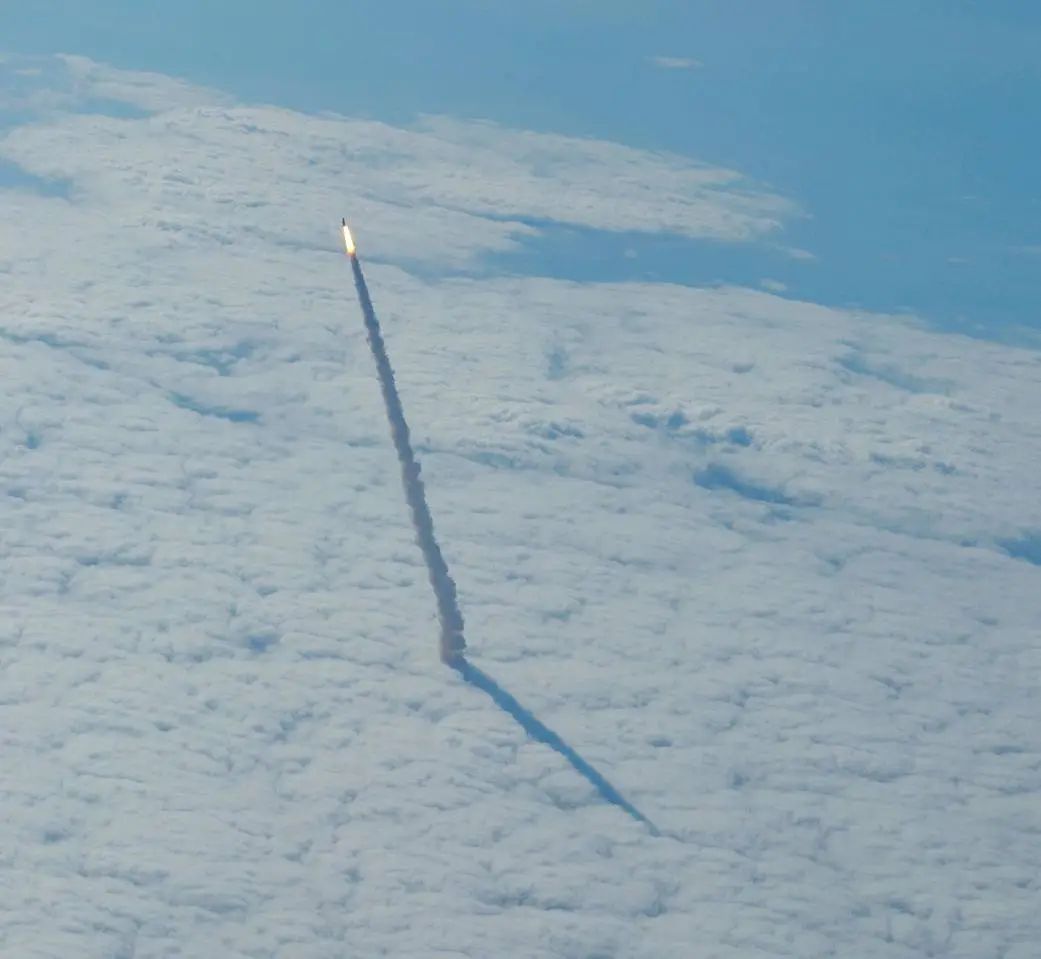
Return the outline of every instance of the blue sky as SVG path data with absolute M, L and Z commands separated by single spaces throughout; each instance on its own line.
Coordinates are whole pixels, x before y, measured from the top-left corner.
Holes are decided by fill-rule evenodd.
M 634 3 L 535 0 L 522 4 L 407 0 L 367 5 L 310 0 L 289 6 L 280 2 L 99 0 L 93 4 L 40 0 L 2 14 L 4 48 L 15 53 L 77 52 L 118 66 L 172 73 L 253 99 L 297 108 L 403 121 L 424 113 L 490 118 L 504 124 L 612 139 L 639 147 L 672 151 L 736 169 L 797 202 L 807 216 L 788 225 L 782 243 L 813 252 L 816 261 L 793 259 L 775 244 L 730 246 L 675 238 L 548 229 L 521 254 L 493 264 L 498 268 L 588 279 L 645 278 L 693 282 L 782 283 L 790 295 L 840 305 L 912 310 L 940 325 L 1001 337 L 1016 325 L 1041 327 L 1041 191 L 1035 169 L 1041 146 L 1041 8 L 1020 2 L 951 0 L 843 4 L 814 0 L 726 4 L 704 0 Z M 690 69 L 659 67 L 656 56 L 696 60 Z

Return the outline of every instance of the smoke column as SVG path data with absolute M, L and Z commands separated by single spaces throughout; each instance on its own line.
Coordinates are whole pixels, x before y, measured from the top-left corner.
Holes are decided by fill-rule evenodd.
M 357 255 L 348 242 L 348 249 L 356 288 L 364 318 L 369 346 L 375 361 L 393 441 L 400 464 L 403 488 L 410 511 L 417 541 L 425 561 L 431 585 L 436 599 L 441 632 L 440 655 L 443 662 L 453 664 L 461 657 L 466 645 L 463 633 L 463 618 L 458 605 L 456 588 L 436 539 L 418 463 L 411 445 L 409 430 L 395 382 L 394 375 Z
M 631 803 L 600 773 L 558 734 L 544 724 L 490 676 L 466 660 L 462 616 L 458 606 L 456 588 L 436 539 L 417 460 L 411 446 L 410 435 L 388 356 L 350 231 L 343 221 L 343 233 L 346 251 L 350 258 L 356 287 L 366 327 L 368 342 L 375 361 L 392 436 L 399 460 L 404 490 L 411 514 L 417 542 L 423 555 L 436 599 L 441 630 L 440 653 L 442 661 L 457 671 L 468 684 L 483 691 L 505 712 L 513 718 L 532 739 L 552 748 L 592 785 L 603 799 L 619 808 L 648 828 L 652 835 L 659 835 L 657 827 Z

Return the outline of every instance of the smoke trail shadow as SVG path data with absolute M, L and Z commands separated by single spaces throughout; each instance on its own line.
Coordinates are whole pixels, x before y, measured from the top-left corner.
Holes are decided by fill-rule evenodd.
M 460 655 L 448 661 L 448 665 L 457 671 L 466 682 L 486 693 L 500 708 L 514 719 L 532 739 L 550 747 L 567 760 L 572 767 L 595 788 L 601 798 L 621 809 L 648 828 L 652 835 L 660 835 L 657 827 L 622 795 L 614 786 L 558 734 L 549 728 L 491 677 Z
M 607 780 L 556 733 L 548 728 L 489 676 L 466 660 L 462 653 L 465 648 L 464 625 L 457 598 L 456 587 L 437 541 L 418 462 L 413 451 L 408 427 L 393 371 L 359 260 L 348 244 L 348 251 L 371 350 L 376 366 L 392 438 L 399 460 L 403 487 L 411 515 L 417 543 L 422 553 L 436 601 L 441 629 L 440 650 L 442 661 L 460 673 L 464 680 L 483 691 L 521 726 L 532 739 L 552 748 L 569 762 L 571 766 L 593 786 L 604 800 L 616 806 L 647 827 L 654 836 L 659 834 L 654 824 L 622 796 Z

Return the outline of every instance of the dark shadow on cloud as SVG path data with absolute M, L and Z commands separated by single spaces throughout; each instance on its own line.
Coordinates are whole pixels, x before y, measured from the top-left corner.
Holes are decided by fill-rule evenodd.
M 693 477 L 694 483 L 707 490 L 725 490 L 736 494 L 746 499 L 773 505 L 786 506 L 806 506 L 819 505 L 813 497 L 794 497 L 782 490 L 742 477 L 724 465 L 717 463 L 713 463 L 696 472 Z
M 594 787 L 601 798 L 621 809 L 634 819 L 646 826 L 654 836 L 659 834 L 655 825 L 623 796 L 614 786 L 559 735 L 543 723 L 491 677 L 460 655 L 448 664 L 468 683 L 485 692 L 497 705 L 520 725 L 530 738 L 551 748 L 568 761 L 570 765 Z
M 258 422 L 260 418 L 259 413 L 249 410 L 227 408 L 208 404 L 179 393 L 170 393 L 170 401 L 178 407 L 203 416 L 221 419 L 236 423 L 247 423 L 254 424 Z
M 179 362 L 189 363 L 210 368 L 223 377 L 230 375 L 236 365 L 243 360 L 248 359 L 255 351 L 256 345 L 246 339 L 224 347 L 209 349 L 202 349 L 173 352 L 167 354 Z
M 857 375 L 871 377 L 899 389 L 916 394 L 925 393 L 947 394 L 950 389 L 950 384 L 939 380 L 922 378 L 891 365 L 869 363 L 860 353 L 851 353 L 837 358 L 837 363 L 846 370 Z

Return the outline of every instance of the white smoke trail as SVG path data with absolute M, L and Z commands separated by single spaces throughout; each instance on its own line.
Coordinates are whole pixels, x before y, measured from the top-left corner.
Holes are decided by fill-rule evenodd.
M 399 460 L 404 491 L 411 515 L 417 541 L 427 567 L 430 582 L 436 599 L 441 630 L 440 653 L 442 661 L 452 664 L 458 661 L 466 648 L 463 619 L 458 603 L 456 588 L 435 536 L 432 518 L 426 500 L 419 464 L 412 449 L 409 431 L 396 385 L 394 375 L 358 258 L 347 243 L 356 287 L 365 322 L 368 342 L 375 361 L 393 441 Z

